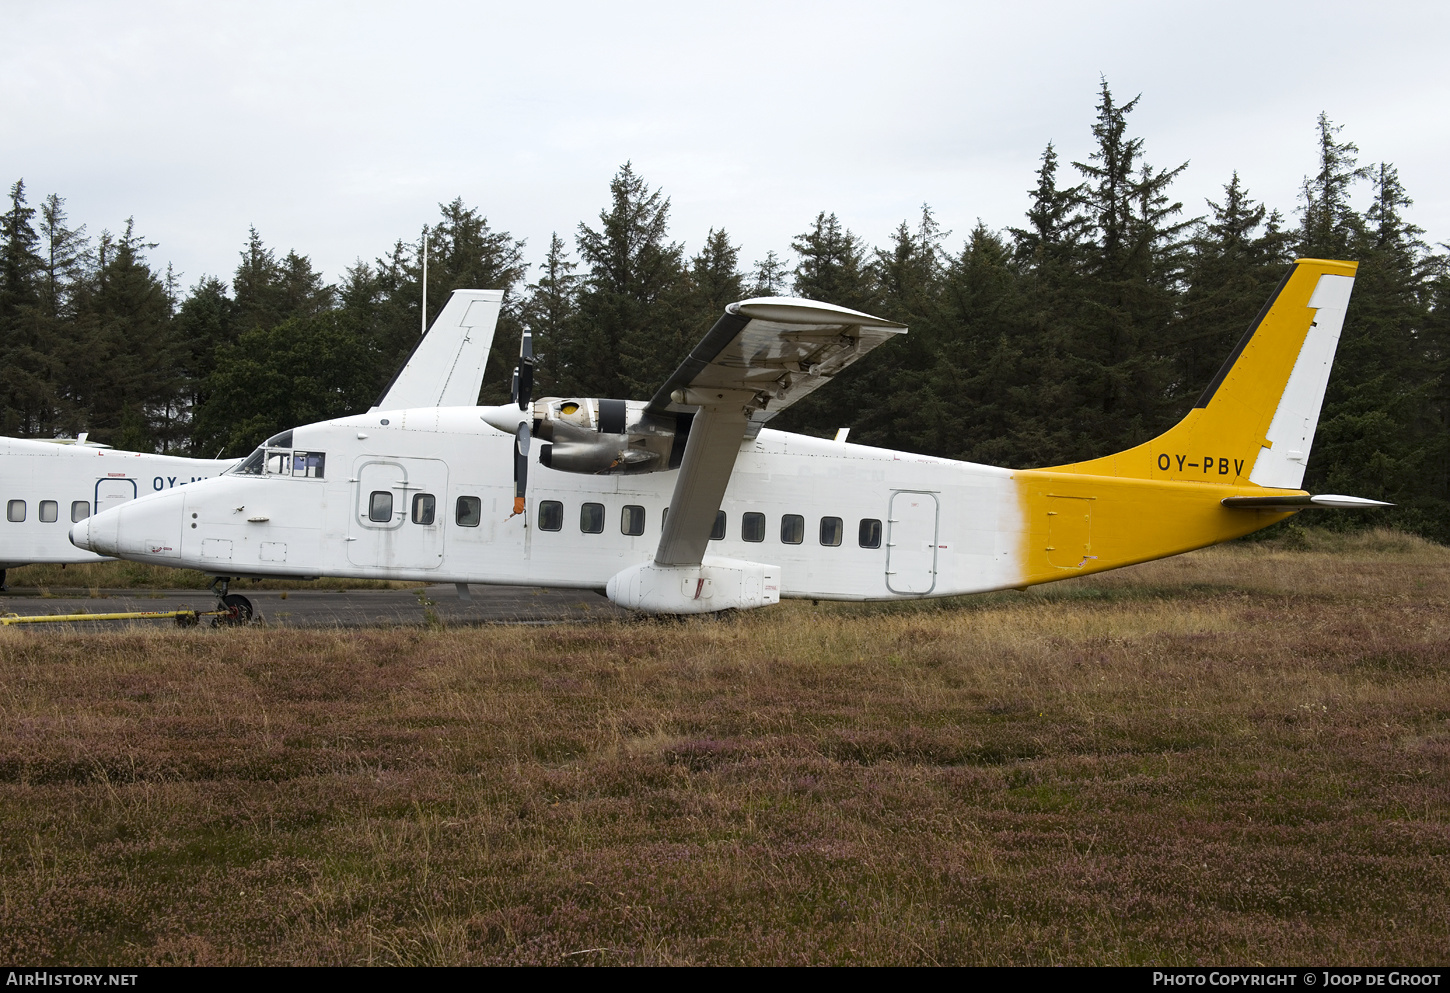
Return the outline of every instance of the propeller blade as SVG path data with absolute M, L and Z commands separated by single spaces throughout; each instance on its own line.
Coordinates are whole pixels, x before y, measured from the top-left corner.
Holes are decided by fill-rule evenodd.
M 514 397 L 520 409 L 525 410 L 532 401 L 534 358 L 531 332 L 526 330 L 522 335 L 520 358 L 516 371 L 516 380 Z
M 519 424 L 516 440 L 516 448 L 514 462 L 514 477 L 515 485 L 514 516 L 525 513 L 525 503 L 531 434 L 529 425 L 527 421 Z

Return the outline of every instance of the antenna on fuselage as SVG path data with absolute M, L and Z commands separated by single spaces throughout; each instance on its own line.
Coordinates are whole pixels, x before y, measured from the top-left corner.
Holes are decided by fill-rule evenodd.
M 428 230 L 425 225 L 423 235 L 422 258 L 422 297 L 420 338 L 426 335 L 428 323 L 427 314 L 427 267 L 428 245 Z

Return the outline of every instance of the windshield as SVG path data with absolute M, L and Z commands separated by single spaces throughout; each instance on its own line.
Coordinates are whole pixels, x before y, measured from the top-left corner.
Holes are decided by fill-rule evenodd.
M 324 478 L 325 452 L 296 451 L 274 448 L 263 445 L 230 471 L 234 474 L 278 476 L 291 476 L 301 478 Z
M 260 475 L 263 471 L 263 463 L 266 453 L 264 448 L 260 447 L 230 471 L 234 474 Z

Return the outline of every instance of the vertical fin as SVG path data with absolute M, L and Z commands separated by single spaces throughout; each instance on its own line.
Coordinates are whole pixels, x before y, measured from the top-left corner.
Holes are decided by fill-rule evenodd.
M 1354 262 L 1302 259 L 1298 261 L 1190 412 L 1173 428 L 1145 444 L 1111 456 L 1058 467 L 1049 471 L 1143 479 L 1297 488 L 1302 480 L 1357 266 Z

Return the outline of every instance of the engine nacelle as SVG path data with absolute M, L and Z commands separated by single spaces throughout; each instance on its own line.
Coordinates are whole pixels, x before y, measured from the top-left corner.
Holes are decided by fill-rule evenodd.
M 645 402 L 599 399 L 572 399 L 546 398 L 533 403 L 534 437 L 545 442 L 539 454 L 539 464 L 561 471 L 594 474 L 635 474 L 679 468 L 693 414 L 647 414 Z
M 594 474 L 625 474 L 655 472 L 680 467 L 694 413 L 664 414 L 646 412 L 647 403 L 621 400 L 544 398 L 522 410 L 515 404 L 480 408 L 481 419 L 501 431 L 514 435 L 525 420 L 531 422 L 529 436 L 542 442 L 539 453 L 539 464 L 561 471 Z
M 649 562 L 626 569 L 609 579 L 606 590 L 609 599 L 620 606 L 652 613 L 681 614 L 707 613 L 731 609 L 748 609 L 776 604 L 780 598 L 780 567 L 754 562 L 708 556 L 699 566 L 665 566 Z

